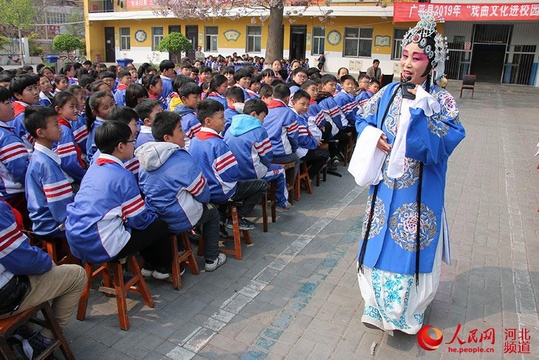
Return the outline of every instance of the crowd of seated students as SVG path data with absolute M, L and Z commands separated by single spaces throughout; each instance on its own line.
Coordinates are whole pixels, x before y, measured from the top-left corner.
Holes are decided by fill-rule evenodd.
M 312 178 L 327 164 L 334 169 L 343 160 L 347 143 L 354 140 L 357 109 L 377 91 L 379 84 L 361 75 L 358 81 L 344 70 L 339 78 L 329 74 L 321 75 L 316 68 L 305 68 L 301 62 L 292 62 L 287 71 L 278 60 L 263 70 L 257 66 L 240 68 L 222 67 L 220 74 L 212 74 L 213 64 L 200 64 L 199 68 L 186 62 L 179 67 L 165 59 L 157 70 L 147 64 L 123 68 L 90 63 L 67 65 L 56 75 L 50 67 L 38 66 L 36 75 L 32 69 L 0 72 L 0 276 L 0 318 L 9 316 L 50 299 L 61 327 L 65 326 L 86 281 L 84 271 L 77 265 L 55 266 L 43 251 L 31 245 L 26 233 L 48 239 L 66 239 L 73 255 L 84 262 L 102 263 L 137 253 L 144 259 L 143 275 L 162 280 L 169 279 L 171 271 L 169 233 L 203 233 L 205 271 L 214 271 L 226 262 L 226 255 L 219 253 L 219 238 L 233 227 L 226 210 L 230 202 L 238 203 L 240 230 L 252 230 L 257 226 L 247 218 L 268 188 L 268 182 L 275 181 L 277 210 L 284 213 L 291 209 L 287 185 L 294 182 L 303 158 Z M 282 164 L 295 163 L 293 176 L 287 179 Z M 40 345 L 51 343 L 50 334 L 45 331 L 38 336 Z

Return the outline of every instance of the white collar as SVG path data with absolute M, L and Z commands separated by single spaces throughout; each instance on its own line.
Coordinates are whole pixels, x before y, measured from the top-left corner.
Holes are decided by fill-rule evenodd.
M 221 135 L 213 129 L 206 127 L 202 126 L 200 130 L 201 131 L 215 134 L 221 137 Z
M 121 160 L 114 156 L 113 155 L 101 153 L 98 158 L 99 159 L 101 158 L 111 160 L 125 168 L 124 164 Z M 97 164 L 97 161 L 96 162 Z
M 152 134 L 151 127 L 149 126 L 142 125 L 140 129 L 140 133 L 151 134 Z
M 61 165 L 61 160 L 58 154 L 50 149 L 36 142 L 34 145 L 34 151 L 38 151 L 46 155 L 54 161 L 59 165 Z

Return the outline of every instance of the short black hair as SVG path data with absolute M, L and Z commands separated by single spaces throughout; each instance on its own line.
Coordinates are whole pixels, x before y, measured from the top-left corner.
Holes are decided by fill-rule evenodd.
M 131 136 L 131 130 L 129 126 L 123 122 L 119 121 L 106 121 L 100 126 L 96 129 L 95 136 L 95 143 L 98 148 L 102 153 L 107 154 L 112 154 L 119 143 L 126 143 Z
M 4 72 L 0 73 L 0 82 L 11 82 L 11 81 L 14 77 L 14 75 L 10 72 L 6 71 L 2 71 Z
M 180 89 L 186 84 L 189 83 L 195 83 L 194 79 L 188 76 L 181 75 L 177 75 L 174 79 L 172 84 L 173 90 L 179 94 Z
M 245 99 L 244 89 L 240 88 L 241 87 L 234 86 L 229 89 L 226 96 L 227 99 L 236 100 L 236 102 L 244 103 Z
M 292 72 L 291 77 L 293 77 L 299 73 L 303 73 L 307 76 L 308 76 L 307 71 L 307 70 L 301 67 L 299 67 L 295 69 Z
M 173 112 L 163 111 L 165 112 L 158 113 L 153 121 L 151 130 L 155 141 L 160 142 L 164 142 L 164 135 L 172 135 L 175 128 L 178 122 L 181 122 L 181 115 L 177 113 Z
M 84 74 L 78 78 L 79 85 L 83 88 L 87 90 L 89 90 L 89 86 L 93 81 L 94 83 L 94 78 L 92 75 L 88 74 Z
M 260 98 L 266 98 L 272 96 L 273 96 L 273 87 L 269 84 L 266 84 L 262 85 L 259 91 L 259 94 Z
M 331 82 L 337 82 L 337 78 L 334 75 L 330 74 L 326 74 L 321 77 L 321 83 L 325 85 L 326 83 Z
M 143 85 L 136 83 L 138 84 L 130 84 L 127 88 L 125 96 L 126 107 L 127 106 L 131 108 L 135 108 L 139 102 L 143 99 L 148 98 L 148 93 L 146 89 L 145 89 Z
M 239 68 L 234 74 L 234 79 L 236 82 L 245 77 L 251 78 L 251 72 L 246 68 Z
M 180 100 L 183 97 L 187 97 L 192 94 L 200 95 L 202 93 L 202 89 L 194 82 L 188 82 L 178 89 L 178 95 L 180 96 Z
M 138 120 L 138 115 L 136 111 L 126 106 L 119 106 L 115 107 L 109 112 L 107 120 L 115 121 L 119 121 L 125 123 L 125 124 L 129 124 L 133 119 Z
M 275 99 L 284 100 L 289 97 L 291 93 L 289 87 L 285 84 L 279 84 L 273 88 L 273 96 Z
M 46 129 L 47 125 L 47 119 L 51 117 L 55 117 L 59 114 L 51 107 L 39 106 L 28 106 L 25 110 L 24 125 L 32 137 L 37 138 L 37 129 Z
M 373 61 L 373 65 L 375 63 L 380 63 L 380 60 L 378 59 L 374 59 Z
M 99 73 L 99 79 L 102 80 L 106 78 L 111 78 L 116 79 L 116 74 L 114 72 L 108 71 L 103 71 Z
M 164 60 L 160 62 L 159 68 L 162 73 L 164 71 L 172 68 L 173 70 L 175 67 L 175 65 L 173 61 L 169 60 Z
M 118 74 L 117 78 L 120 79 L 127 76 L 131 76 L 131 75 L 130 71 L 126 69 L 123 69 L 119 71 Z
M 9 89 L 13 95 L 18 94 L 22 95 L 24 89 L 30 86 L 37 85 L 39 82 L 40 77 L 36 74 L 28 73 L 29 74 L 24 74 L 15 77 L 11 79 Z
M 147 99 L 143 99 L 136 105 L 135 110 L 137 113 L 140 119 L 144 121 L 144 119 L 149 118 L 150 115 L 153 110 L 156 106 L 161 106 L 161 104 L 157 99 L 145 98 Z
M 5 102 L 3 101 L 11 100 L 12 95 L 8 88 L 0 86 L 0 102 Z
M 267 113 L 266 114 L 267 116 L 268 112 L 268 108 L 265 102 L 260 99 L 252 99 L 248 101 L 247 101 L 244 106 L 243 111 L 244 114 L 249 114 L 254 111 L 257 115 L 261 114 L 263 112 Z
M 200 102 L 197 113 L 197 117 L 201 124 L 205 126 L 205 118 L 213 116 L 216 112 L 220 111 L 224 111 L 224 106 L 219 101 L 208 99 L 207 99 Z
M 351 80 L 355 82 L 356 81 L 354 77 L 352 75 L 348 74 L 341 76 L 340 81 L 342 83 L 347 80 Z
M 86 60 L 81 64 L 86 65 L 90 65 L 91 67 L 92 63 L 90 60 Z
M 293 96 L 293 101 L 296 102 L 300 100 L 301 98 L 305 98 L 309 100 L 311 99 L 311 97 L 305 90 L 301 90 L 301 89 L 297 91 L 296 91 Z

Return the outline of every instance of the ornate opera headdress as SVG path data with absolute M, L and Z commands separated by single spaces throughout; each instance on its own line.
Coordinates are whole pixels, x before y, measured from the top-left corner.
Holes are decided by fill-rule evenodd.
M 428 70 L 433 69 L 436 73 L 436 81 L 444 75 L 445 67 L 445 62 L 447 54 L 447 38 L 443 36 L 436 31 L 436 21 L 433 11 L 419 11 L 420 20 L 415 27 L 408 30 L 402 41 L 403 50 L 410 43 L 416 43 L 422 49 L 430 61 L 430 65 Z

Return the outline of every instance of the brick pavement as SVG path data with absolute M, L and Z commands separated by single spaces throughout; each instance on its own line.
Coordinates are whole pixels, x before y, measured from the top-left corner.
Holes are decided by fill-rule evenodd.
M 215 273 L 187 274 L 183 277 L 184 286 L 181 291 L 173 291 L 171 285 L 149 280 L 149 287 L 156 304 L 154 309 L 145 308 L 135 295 L 129 299 L 131 329 L 126 332 L 119 329 L 114 300 L 92 291 L 88 318 L 82 322 L 72 319 L 65 332 L 77 359 L 330 359 L 380 359 L 399 358 L 456 359 L 458 355 L 449 352 L 446 343 L 432 353 L 419 349 L 415 337 L 397 333 L 392 337 L 380 331 L 365 328 L 360 322 L 362 303 L 357 284 L 355 260 L 360 230 L 360 219 L 365 207 L 366 191 L 356 186 L 346 172 L 342 178 L 332 177 L 311 195 L 303 195 L 288 214 L 280 215 L 276 224 L 270 224 L 270 233 L 253 232 L 253 245 L 244 249 L 244 261 L 231 259 Z M 449 342 L 460 322 L 460 338 L 466 341 L 470 330 L 478 329 L 478 334 L 491 327 L 497 331 L 493 354 L 461 355 L 461 358 L 510 359 L 539 358 L 539 325 L 537 307 L 539 263 L 533 260 L 539 253 L 538 228 L 539 184 L 536 166 L 539 159 L 533 157 L 539 136 L 539 107 L 536 103 L 539 90 L 524 87 L 478 84 L 474 100 L 468 93 L 458 102 L 467 137 L 450 159 L 446 190 L 446 207 L 451 233 L 452 266 L 444 266 L 440 286 L 435 299 L 427 311 L 426 322 L 442 330 L 445 342 Z M 503 355 L 503 328 L 518 328 L 519 324 L 530 331 L 531 355 Z M 449 90 L 458 95 L 458 83 L 450 81 Z M 373 343 L 377 344 L 373 356 L 371 350 Z

